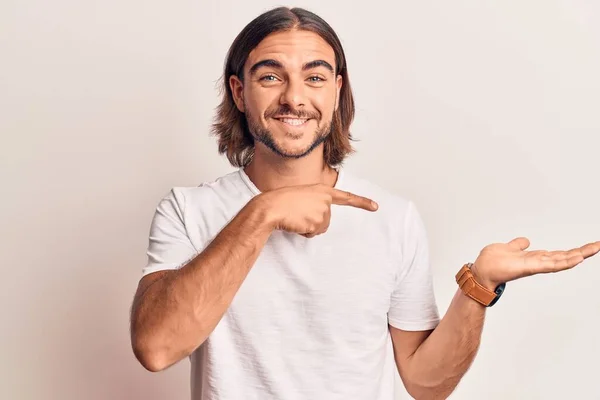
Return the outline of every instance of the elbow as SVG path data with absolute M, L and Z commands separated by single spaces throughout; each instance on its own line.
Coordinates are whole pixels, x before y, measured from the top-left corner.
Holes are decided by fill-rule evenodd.
M 408 393 L 413 399 L 418 400 L 443 400 L 447 399 L 454 390 L 456 385 L 443 384 L 435 386 L 428 386 L 416 384 L 407 384 L 406 387 Z
M 170 345 L 168 341 L 162 340 L 155 337 L 145 338 L 132 337 L 132 346 L 134 355 L 141 365 L 147 370 L 151 372 L 160 372 L 170 367 L 191 354 L 194 350 L 182 348 L 175 348 Z
M 143 342 L 143 341 L 138 338 L 132 338 L 132 346 L 133 352 L 137 360 L 144 368 L 150 372 L 159 372 L 167 369 L 170 365 L 167 354 L 157 346 L 153 346 Z
M 168 367 L 168 364 L 163 361 L 160 357 L 152 354 L 145 354 L 136 356 L 138 360 L 143 367 L 150 372 L 160 372 L 164 370 Z

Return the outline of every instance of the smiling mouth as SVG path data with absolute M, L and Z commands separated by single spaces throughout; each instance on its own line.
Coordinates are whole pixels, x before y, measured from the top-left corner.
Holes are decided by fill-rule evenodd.
M 293 126 L 301 126 L 305 124 L 308 120 L 309 119 L 291 118 L 274 118 L 277 120 L 288 125 Z

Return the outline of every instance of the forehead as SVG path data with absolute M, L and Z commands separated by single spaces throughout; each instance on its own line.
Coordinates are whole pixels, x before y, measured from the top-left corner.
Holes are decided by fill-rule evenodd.
M 269 35 L 259 43 L 257 47 L 250 52 L 248 59 L 246 63 L 246 67 L 250 66 L 259 61 L 266 59 L 274 59 L 279 61 L 285 66 L 294 67 L 296 66 L 300 67 L 302 63 L 320 59 L 327 61 L 333 66 L 335 66 L 335 54 L 333 48 L 320 36 L 316 33 L 304 30 L 292 30 L 290 31 L 278 32 Z

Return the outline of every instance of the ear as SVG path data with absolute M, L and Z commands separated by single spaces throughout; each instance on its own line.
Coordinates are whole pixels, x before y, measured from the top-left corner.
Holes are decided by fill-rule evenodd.
M 339 101 L 341 90 L 343 84 L 343 80 L 342 75 L 337 75 L 336 82 L 337 90 L 336 94 L 335 111 L 337 111 L 339 106 Z
M 243 113 L 245 112 L 243 97 L 243 83 L 237 76 L 233 75 L 229 79 L 229 83 L 233 97 L 233 99 L 239 111 Z

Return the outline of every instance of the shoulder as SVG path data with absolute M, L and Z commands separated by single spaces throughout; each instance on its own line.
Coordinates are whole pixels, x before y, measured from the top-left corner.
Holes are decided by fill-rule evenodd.
M 208 204 L 218 202 L 224 199 L 239 196 L 243 191 L 243 182 L 238 171 L 233 171 L 210 180 L 204 181 L 195 186 L 173 186 L 160 200 L 159 205 L 168 205 L 181 211 L 185 210 L 186 205 L 195 204 Z
M 378 210 L 373 214 L 376 216 L 377 224 L 387 232 L 395 236 L 399 236 L 405 240 L 412 238 L 417 238 L 422 239 L 426 234 L 426 227 L 418 206 L 411 198 L 404 195 L 385 188 L 369 179 L 363 177 L 355 173 L 351 173 L 343 170 L 341 190 L 349 191 L 355 194 L 368 198 L 377 202 L 379 206 Z
M 396 216 L 401 217 L 407 214 L 414 205 L 411 199 L 401 194 L 392 191 L 356 173 L 342 170 L 342 181 L 340 189 L 351 192 L 354 194 L 368 198 L 377 202 L 379 206 L 379 211 L 387 217 Z

